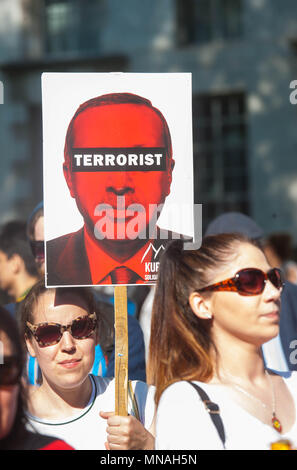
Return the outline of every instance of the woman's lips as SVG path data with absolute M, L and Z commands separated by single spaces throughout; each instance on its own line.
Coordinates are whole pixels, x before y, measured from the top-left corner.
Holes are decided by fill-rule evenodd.
M 79 364 L 81 360 L 79 359 L 72 359 L 70 360 L 66 360 L 59 363 L 62 367 L 67 368 L 67 369 L 76 367 Z
M 277 310 L 274 311 L 263 315 L 265 318 L 272 319 L 274 320 L 279 319 L 279 311 Z

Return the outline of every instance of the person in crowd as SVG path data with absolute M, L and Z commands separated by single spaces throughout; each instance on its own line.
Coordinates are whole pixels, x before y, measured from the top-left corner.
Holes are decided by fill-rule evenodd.
M 13 315 L 17 316 L 21 303 L 31 288 L 38 281 L 38 275 L 35 264 L 26 235 L 26 223 L 18 220 L 13 220 L 3 225 L 0 234 L 0 288 L 7 292 L 13 301 L 5 306 Z
M 30 425 L 40 433 L 55 435 L 68 442 L 76 449 L 152 449 L 154 445 L 153 428 L 154 408 L 153 397 L 154 389 L 147 387 L 146 383 L 138 381 L 128 382 L 131 398 L 129 402 L 129 416 L 123 417 L 115 416 L 113 412 L 115 401 L 115 380 L 89 374 L 94 361 L 95 346 L 99 338 L 101 326 L 101 316 L 97 309 L 92 291 L 87 288 L 46 288 L 41 280 L 31 289 L 22 306 L 22 330 L 30 356 L 36 357 L 42 373 L 42 384 L 38 387 L 31 387 L 29 395 L 28 418 Z
M 156 386 L 155 397 L 157 407 L 156 422 L 156 449 L 257 449 L 268 450 L 272 444 L 285 438 L 296 447 L 297 425 L 296 417 L 297 401 L 297 377 L 295 372 L 280 374 L 266 368 L 261 351 L 262 344 L 278 334 L 279 327 L 280 300 L 283 283 L 281 271 L 269 265 L 263 252 L 255 242 L 240 234 L 222 234 L 204 237 L 200 250 L 184 251 L 182 241 L 173 241 L 162 256 L 153 309 L 148 376 L 148 381 Z
M 25 412 L 26 394 L 21 380 L 24 361 L 23 350 L 16 321 L 7 310 L 0 306 L 0 450 L 71 450 L 73 448 L 61 440 L 54 437 L 31 432 L 26 429 L 26 419 Z
M 266 343 L 262 347 L 267 366 L 280 371 L 297 370 L 297 362 L 295 350 L 295 346 L 297 339 L 297 286 L 290 282 L 286 278 L 284 288 L 281 295 L 281 310 L 279 335 Z M 282 262 L 280 256 L 268 256 L 272 254 L 272 250 L 267 251 L 268 244 L 262 228 L 250 217 L 239 212 L 227 212 L 218 216 L 210 223 L 206 229 L 205 236 L 233 232 L 241 233 L 256 241 L 263 250 L 269 263 L 276 267 L 282 267 Z M 284 258 L 285 248 L 279 248 L 278 253 L 282 252 Z

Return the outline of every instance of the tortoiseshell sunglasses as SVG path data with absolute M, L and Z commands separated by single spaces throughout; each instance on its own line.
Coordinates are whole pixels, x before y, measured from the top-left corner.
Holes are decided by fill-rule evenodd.
M 56 344 L 60 341 L 64 332 L 67 331 L 76 339 L 83 339 L 87 338 L 92 334 L 96 327 L 97 320 L 96 319 L 96 313 L 94 313 L 79 317 L 73 320 L 70 324 L 66 325 L 62 325 L 58 323 L 45 322 L 34 325 L 27 321 L 26 324 L 28 328 L 40 346 L 44 347 Z
M 281 270 L 277 268 L 272 268 L 266 273 L 259 269 L 255 268 L 246 268 L 237 272 L 234 277 L 222 281 L 205 287 L 198 290 L 198 292 L 211 291 L 230 291 L 237 292 L 241 295 L 258 295 L 262 293 L 268 280 L 278 289 L 282 288 L 284 284 L 283 276 Z

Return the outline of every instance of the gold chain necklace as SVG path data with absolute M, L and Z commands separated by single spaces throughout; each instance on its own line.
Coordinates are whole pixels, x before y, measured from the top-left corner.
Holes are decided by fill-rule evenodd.
M 272 427 L 277 431 L 280 433 L 282 432 L 282 426 L 279 419 L 277 417 L 275 407 L 276 409 L 275 391 L 273 382 L 267 370 L 265 368 L 265 373 L 268 379 L 272 393 Z M 263 408 L 269 410 L 269 407 L 257 397 L 256 397 L 248 392 L 243 388 L 237 384 L 231 381 L 231 385 L 236 389 L 245 395 L 261 404 Z M 226 371 L 228 376 L 233 379 L 233 376 Z

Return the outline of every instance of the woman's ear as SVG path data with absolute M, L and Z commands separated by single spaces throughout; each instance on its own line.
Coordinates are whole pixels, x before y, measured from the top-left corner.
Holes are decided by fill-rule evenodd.
M 193 312 L 198 318 L 205 320 L 209 320 L 213 317 L 209 301 L 196 292 L 192 292 L 189 297 L 189 302 Z
M 11 268 L 13 273 L 18 273 L 22 270 L 24 269 L 24 262 L 20 255 L 16 254 L 13 254 L 10 259 Z
M 31 357 L 36 357 L 35 351 L 32 345 L 31 339 L 29 339 L 27 334 L 25 334 L 25 340 L 27 349 Z

